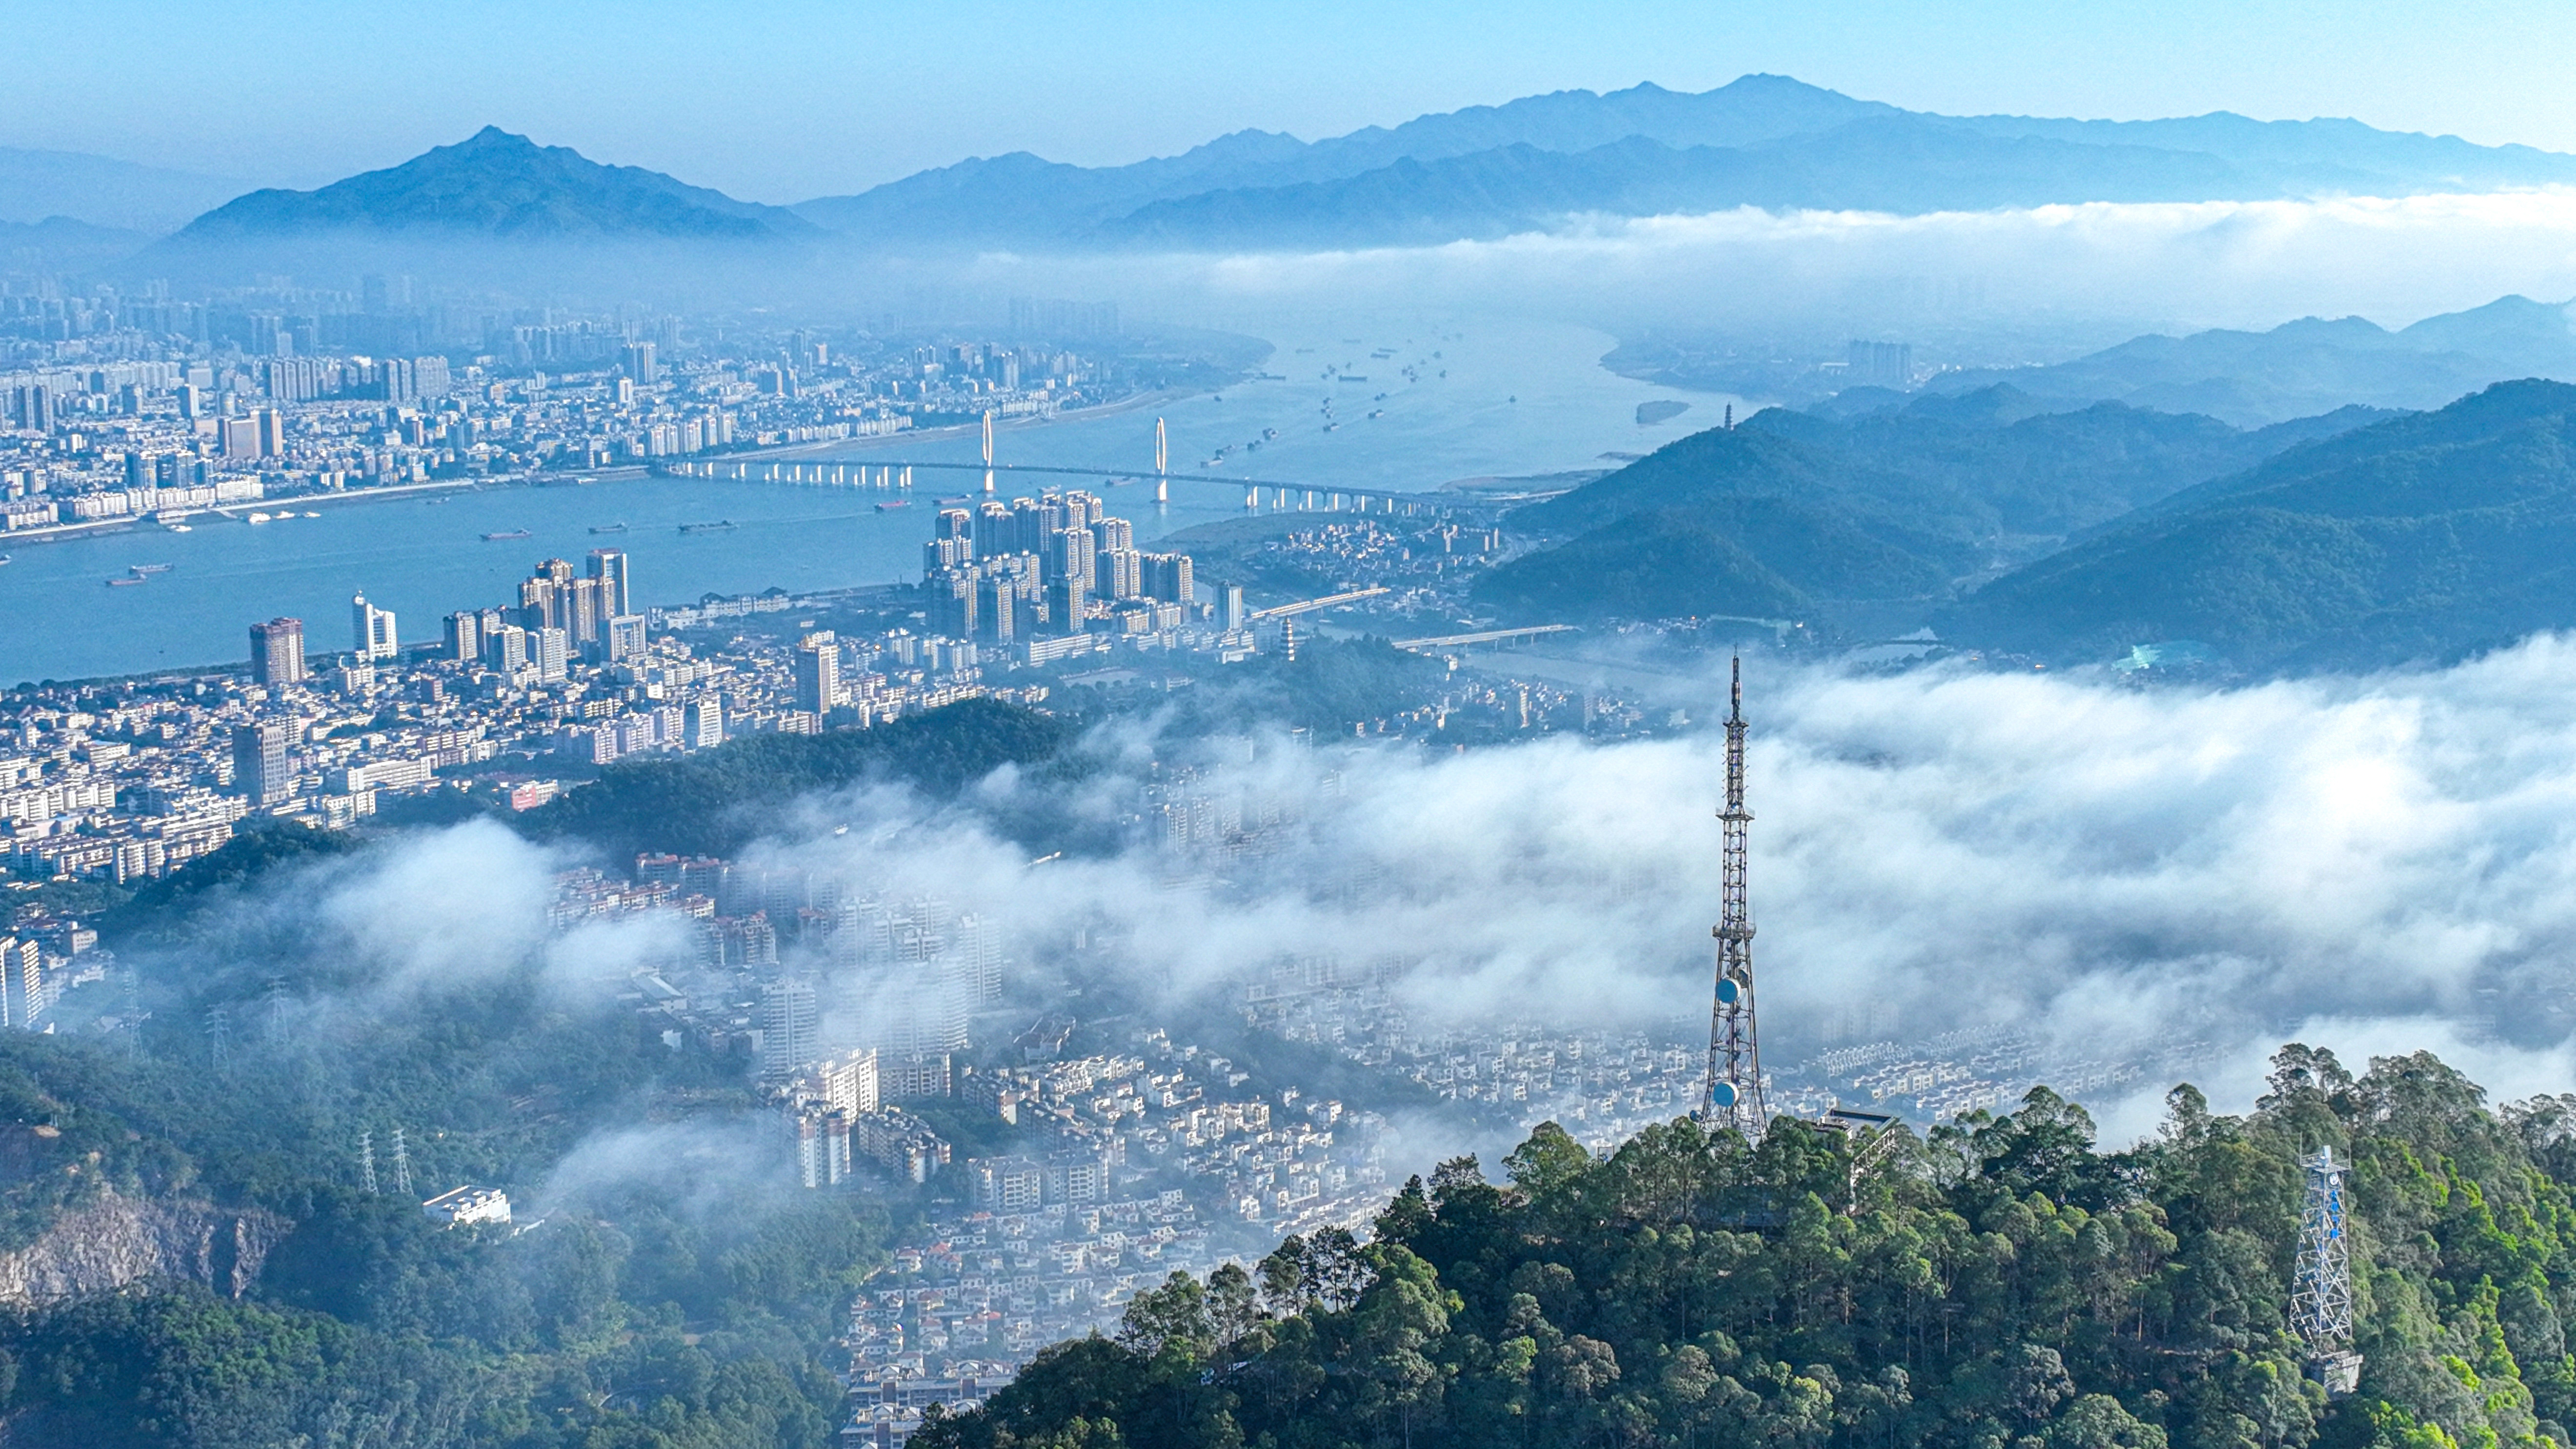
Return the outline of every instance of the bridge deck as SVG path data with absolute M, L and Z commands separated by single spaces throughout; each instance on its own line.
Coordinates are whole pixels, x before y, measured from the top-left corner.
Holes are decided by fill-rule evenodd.
M 1247 490 L 1247 508 L 1259 508 L 1258 495 L 1266 489 L 1277 495 L 1276 507 L 1289 508 L 1288 495 L 1300 495 L 1294 511 L 1313 511 L 1318 497 L 1337 510 L 1338 500 L 1381 501 L 1410 513 L 1424 507 L 1455 508 L 1475 506 L 1479 500 L 1446 494 L 1414 492 L 1340 484 L 1324 484 L 1191 473 L 1024 464 L 984 464 L 978 461 L 910 460 L 872 456 L 846 458 L 810 455 L 791 459 L 755 458 L 670 460 L 662 465 L 667 471 L 687 476 L 754 478 L 770 481 L 808 481 L 833 486 L 865 487 L 869 469 L 885 475 L 912 469 L 1159 481 L 1226 485 Z M 825 478 L 826 472 L 843 474 L 842 478 Z M 855 472 L 860 482 L 846 481 Z
M 1394 648 L 1413 650 L 1459 647 L 1579 631 L 1579 626 L 1567 624 L 1550 624 L 1522 628 L 1493 630 L 1446 636 L 1438 636 L 1392 641 Z

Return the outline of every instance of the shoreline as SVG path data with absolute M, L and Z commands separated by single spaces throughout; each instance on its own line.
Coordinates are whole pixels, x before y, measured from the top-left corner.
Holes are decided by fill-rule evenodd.
M 441 493 L 492 491 L 532 487 L 593 486 L 576 483 L 574 471 L 560 474 L 517 474 L 431 481 L 371 488 L 286 495 L 251 502 L 198 509 L 178 516 L 177 522 L 210 517 L 240 524 L 248 512 L 354 505 Z M 916 431 L 908 430 L 876 437 L 794 444 L 690 456 L 697 460 L 770 459 L 809 455 L 814 451 L 890 446 L 907 442 L 976 436 L 979 423 Z M 155 517 L 129 516 L 0 533 L 0 553 L 13 541 L 50 544 L 168 527 Z M 1198 395 L 1199 389 L 1169 389 L 1051 416 L 996 420 L 996 431 L 1019 431 L 1133 411 Z M 578 472 L 594 484 L 642 479 L 654 474 L 649 464 L 619 464 Z
M 352 491 L 330 491 L 265 498 L 253 502 L 206 507 L 177 515 L 169 521 L 183 523 L 203 518 L 243 524 L 250 512 L 278 512 L 327 504 L 346 505 L 440 492 L 477 491 L 490 487 L 528 486 L 529 480 L 518 474 L 502 479 L 439 480 Z M 130 516 L 0 533 L 0 545 L 13 540 L 55 543 L 153 528 L 167 532 L 168 526 L 157 513 L 153 517 Z

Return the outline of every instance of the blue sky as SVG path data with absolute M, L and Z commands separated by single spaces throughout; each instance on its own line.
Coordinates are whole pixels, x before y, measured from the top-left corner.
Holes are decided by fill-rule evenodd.
M 2558 0 L 2458 0 L 2448 4 L 1967 0 L 1809 0 L 1805 3 L 1554 3 L 1286 4 L 840 3 L 788 0 L 762 5 L 417 3 L 94 0 L 79 6 L 14 6 L 6 27 L 17 62 L 0 94 L 0 144 L 89 151 L 270 184 L 308 185 L 398 160 L 492 122 L 611 161 L 651 166 L 758 200 L 785 201 L 858 189 L 929 165 L 1016 149 L 1090 165 L 1170 152 L 1242 126 L 1312 137 L 1535 92 L 1653 82 L 1694 91 L 1763 70 L 1918 109 L 2132 118 L 2229 109 L 2269 119 L 2348 114 L 2376 125 L 2576 150 L 2576 116 L 2559 73 L 2576 49 L 2576 8 Z

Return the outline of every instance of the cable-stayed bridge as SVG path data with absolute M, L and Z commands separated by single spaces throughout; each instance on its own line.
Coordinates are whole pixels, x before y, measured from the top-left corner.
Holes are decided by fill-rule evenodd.
M 1177 472 L 1160 473 L 1110 469 L 960 461 L 871 458 L 864 461 L 821 459 L 668 460 L 658 465 L 660 471 L 676 476 L 790 483 L 829 488 L 865 489 L 899 495 L 910 488 L 912 470 L 1018 475 L 1218 484 L 1245 491 L 1245 510 L 1333 511 L 1408 515 L 1472 507 L 1480 500 L 1454 495 Z

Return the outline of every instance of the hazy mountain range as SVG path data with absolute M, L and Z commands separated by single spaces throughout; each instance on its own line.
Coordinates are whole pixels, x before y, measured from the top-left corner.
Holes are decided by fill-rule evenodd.
M 1754 75 L 1699 95 L 1644 85 L 1604 95 L 1574 90 L 1438 115 L 1309 144 L 1279 133 L 1237 132 L 1177 156 L 1110 168 L 1077 168 L 1018 153 L 927 171 L 855 196 L 810 200 L 794 209 L 830 229 L 890 245 L 964 241 L 1005 244 L 1293 247 L 1434 242 L 1527 230 L 1575 214 L 1645 215 L 1751 206 L 1926 211 L 2073 202 L 2238 199 L 2341 192 L 2391 194 L 2576 180 L 2576 156 L 2379 131 L 2348 120 L 2262 123 L 2229 114 L 2135 123 L 1930 115 L 1849 97 L 1783 77 Z
M 0 254 L 23 266 L 32 261 L 34 270 L 83 272 L 109 266 L 129 257 L 151 240 L 146 233 L 93 225 L 57 215 L 32 223 L 0 221 Z
M 2576 382 L 2576 305 L 2510 295 L 2480 307 L 2431 317 L 2393 331 L 2359 317 L 2297 319 L 2264 331 L 2217 329 L 2183 335 L 2148 333 L 2061 363 L 1945 369 L 1922 380 L 1920 391 L 1960 395 L 2006 383 L 2042 410 L 2063 411 L 2109 400 L 2162 411 L 2205 414 L 2242 427 L 2258 427 L 2354 404 L 2409 410 L 2432 409 L 2495 382 L 2532 376 Z M 1838 416 L 1858 416 L 1906 405 L 1912 393 L 1877 385 L 1843 386 L 1840 368 L 1827 367 L 1814 339 L 1778 340 L 1688 329 L 1649 332 L 1627 339 L 1601 360 L 1613 372 L 1666 386 L 1758 398 Z
M 33 224 L 57 217 L 95 227 L 155 234 L 167 232 L 243 191 L 240 182 L 79 153 L 0 147 L 0 222 Z
M 1735 208 L 1851 208 L 1911 212 L 2087 201 L 2181 201 L 2340 193 L 2393 194 L 2576 182 L 2576 156 L 2373 129 L 2351 121 L 2258 122 L 2229 114 L 2143 122 L 1940 116 L 1864 101 L 1783 77 L 1754 75 L 1697 95 L 1643 85 L 1607 94 L 1567 90 L 1309 142 L 1280 133 L 1237 131 L 1175 156 L 1089 169 L 1017 152 L 929 170 L 860 193 L 777 207 L 742 201 L 641 168 L 608 166 L 496 130 L 309 192 L 261 190 L 213 207 L 181 233 L 193 242 L 359 231 L 423 231 L 512 238 L 620 236 L 684 241 L 840 236 L 879 250 L 994 245 L 1068 249 L 1297 247 L 1436 242 L 1547 227 L 1576 215 L 1632 216 Z M 32 221 L 58 214 L 100 225 L 157 230 L 227 194 L 222 182 L 63 153 L 0 152 L 0 218 Z
M 2393 332 L 2359 317 L 2296 320 L 2265 332 L 2214 330 L 2184 336 L 2146 335 L 2068 363 L 2028 368 L 1965 370 L 1938 375 L 1926 385 L 1930 391 L 1965 394 L 2007 381 L 2020 393 L 2061 406 L 2111 400 L 2164 411 L 2201 413 L 2252 427 L 2349 403 L 2414 410 L 2437 407 L 2496 381 L 2535 376 L 2576 382 L 2576 325 L 2571 325 L 2571 305 L 2510 296 L 2476 309 L 2431 317 Z M 1841 395 L 1833 407 L 1846 412 L 1893 404 L 1900 395 L 1856 388 Z

